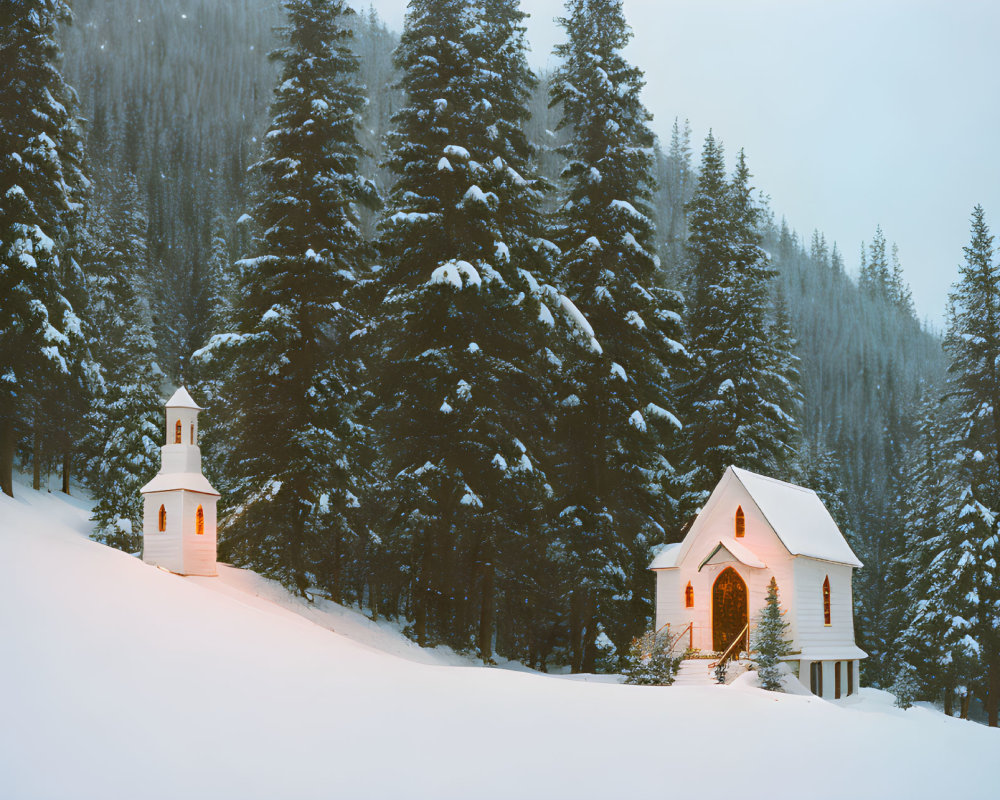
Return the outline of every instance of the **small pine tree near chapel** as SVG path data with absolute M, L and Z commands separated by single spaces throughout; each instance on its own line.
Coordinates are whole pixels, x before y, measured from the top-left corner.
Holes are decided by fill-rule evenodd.
M 753 653 L 762 688 L 771 691 L 780 691 L 782 687 L 780 665 L 780 659 L 790 652 L 791 642 L 785 638 L 785 632 L 789 625 L 784 619 L 784 613 L 780 605 L 776 580 L 772 577 L 768 587 L 766 603 L 759 616 L 755 634 Z
M 671 640 L 669 626 L 660 631 L 649 631 L 632 640 L 628 655 L 625 660 L 625 683 L 632 685 L 672 685 L 682 658 L 671 656 L 670 649 Z

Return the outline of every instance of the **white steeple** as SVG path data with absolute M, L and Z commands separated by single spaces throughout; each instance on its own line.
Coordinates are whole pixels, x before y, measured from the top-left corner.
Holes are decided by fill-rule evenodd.
M 181 574 L 216 576 L 216 505 L 219 494 L 202 474 L 197 419 L 200 408 L 184 387 L 180 387 L 166 404 L 166 443 L 161 449 L 161 470 L 141 491 L 144 499 L 143 560 Z

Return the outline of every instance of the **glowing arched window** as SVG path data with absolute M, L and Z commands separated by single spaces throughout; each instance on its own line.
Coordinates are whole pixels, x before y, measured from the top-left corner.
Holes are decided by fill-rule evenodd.
M 831 594 L 829 578 L 830 577 L 826 576 L 823 585 L 823 599 L 824 623 L 827 627 L 831 625 Z
M 199 505 L 196 512 L 196 535 L 204 535 L 204 514 L 203 507 Z
M 735 517 L 735 538 L 743 538 L 745 534 L 745 516 L 741 507 L 738 506 Z
M 693 608 L 694 604 L 694 591 L 692 586 L 689 581 L 685 590 L 685 608 Z
M 164 532 L 166 528 L 166 513 L 165 506 L 161 505 L 158 516 L 158 527 L 160 532 Z
M 180 420 L 177 420 L 175 427 L 175 443 L 179 444 L 182 443 L 182 424 Z
M 195 445 L 195 428 L 194 423 L 191 423 L 190 430 L 190 444 Z

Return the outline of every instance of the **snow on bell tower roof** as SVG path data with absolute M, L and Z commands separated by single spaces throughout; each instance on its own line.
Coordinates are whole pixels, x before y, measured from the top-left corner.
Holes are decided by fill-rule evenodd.
M 184 386 L 180 386 L 177 390 L 167 402 L 166 405 L 167 408 L 188 408 L 200 411 L 204 409 L 197 405 Z

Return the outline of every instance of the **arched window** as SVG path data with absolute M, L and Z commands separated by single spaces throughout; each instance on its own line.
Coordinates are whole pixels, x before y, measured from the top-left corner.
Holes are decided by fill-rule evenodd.
M 160 532 L 165 532 L 166 526 L 166 510 L 164 505 L 161 505 L 158 515 L 158 527 Z
M 178 444 L 182 443 L 182 424 L 180 420 L 177 420 L 175 427 L 175 443 Z
M 196 535 L 204 535 L 204 514 L 203 507 L 199 505 L 196 512 Z
M 742 507 L 738 507 L 735 516 L 735 538 L 743 538 L 745 535 L 745 516 Z
M 824 626 L 831 626 L 831 594 L 829 578 L 830 577 L 826 576 L 823 585 L 823 598 Z
M 193 445 L 195 444 L 195 428 L 194 423 L 191 423 L 190 428 L 190 444 Z
M 685 608 L 694 608 L 694 591 L 691 583 L 689 581 L 685 590 Z

